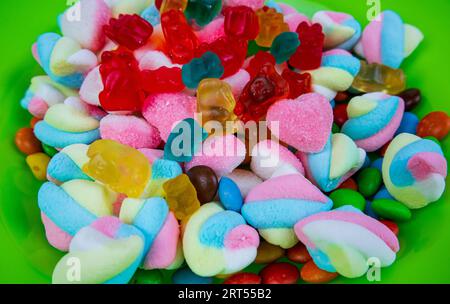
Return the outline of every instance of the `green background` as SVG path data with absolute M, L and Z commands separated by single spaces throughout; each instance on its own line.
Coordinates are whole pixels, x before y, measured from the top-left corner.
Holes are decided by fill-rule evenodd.
M 49 283 L 52 269 L 61 254 L 49 246 L 45 239 L 43 227 L 40 222 L 36 196 L 39 185 L 33 178 L 25 163 L 25 158 L 14 147 L 13 138 L 17 129 L 27 126 L 31 117 L 18 104 L 27 87 L 32 76 L 43 73 L 31 57 L 30 47 L 40 33 L 57 30 L 55 17 L 66 8 L 66 0 L 1 0 L 0 5 L 0 29 L 1 33 L 0 62 L 0 283 Z M 425 39 L 419 49 L 402 65 L 408 77 L 408 86 L 421 88 L 424 96 L 423 101 L 415 112 L 421 117 L 433 110 L 449 110 L 448 99 L 450 95 L 449 76 L 450 66 L 448 57 L 450 53 L 450 42 L 448 38 L 450 23 L 448 16 L 450 9 L 450 0 L 380 0 L 382 9 L 393 9 L 403 17 L 404 21 L 415 25 L 423 31 Z M 402 248 L 394 265 L 381 271 L 381 283 L 450 283 L 449 257 L 450 253 L 450 207 L 448 190 L 444 197 L 439 201 L 420 211 L 415 211 L 412 221 L 400 225 L 400 242 Z M 319 0 L 314 3 L 319 3 L 330 9 L 351 13 L 365 26 L 367 22 L 366 13 L 368 9 L 367 0 Z M 284 0 L 310 13 L 314 10 L 302 0 Z M 336 282 L 368 283 L 365 278 L 350 280 L 339 278 Z M 449 148 L 449 138 L 443 144 L 446 155 Z

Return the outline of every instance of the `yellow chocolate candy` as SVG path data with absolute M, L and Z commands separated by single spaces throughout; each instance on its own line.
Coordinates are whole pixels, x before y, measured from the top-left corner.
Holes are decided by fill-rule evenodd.
M 39 181 L 43 181 L 47 180 L 47 168 L 50 161 L 50 157 L 44 153 L 37 153 L 35 154 L 29 155 L 26 159 L 26 161 L 31 170 L 33 174 Z
M 163 186 L 163 188 L 166 194 L 166 200 L 168 204 L 171 211 L 174 212 L 176 218 L 182 221 L 186 218 L 192 215 L 194 212 L 200 208 L 200 203 L 197 197 L 197 193 L 189 178 L 185 173 L 179 176 L 166 182 Z
M 210 121 L 217 121 L 224 127 L 226 127 L 226 121 L 235 121 L 237 117 L 234 113 L 236 102 L 232 92 L 231 86 L 227 83 L 218 79 L 204 79 L 199 85 L 197 93 L 197 100 L 198 110 L 202 115 L 202 124 L 206 131 L 210 133 L 214 126 L 215 125 L 207 124 Z
M 375 92 L 383 92 L 391 95 L 395 95 L 405 90 L 406 86 L 406 78 L 403 71 L 400 69 L 394 69 L 387 66 L 375 63 L 369 64 L 365 61 L 361 61 L 361 68 L 352 85 L 352 88 L 358 91 L 366 93 Z
M 284 18 L 283 14 L 279 13 L 273 8 L 266 9 L 262 8 L 258 10 L 257 9 L 256 13 L 259 19 L 260 32 L 255 41 L 259 46 L 264 47 L 271 47 L 274 40 L 278 35 L 284 32 L 288 32 L 289 28 L 288 24 L 284 22 Z
M 142 194 L 151 177 L 151 167 L 147 158 L 140 152 L 130 147 L 111 140 L 100 140 L 95 142 L 90 146 L 87 154 L 90 159 L 88 163 L 84 165 L 83 170 L 89 176 L 106 185 L 112 190 L 116 192 L 125 194 L 131 198 L 139 198 Z

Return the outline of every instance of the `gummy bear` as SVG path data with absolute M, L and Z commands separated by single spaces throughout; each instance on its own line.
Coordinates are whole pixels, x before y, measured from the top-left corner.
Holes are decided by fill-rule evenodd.
M 163 66 L 156 70 L 146 70 L 142 71 L 142 83 L 144 91 L 150 94 L 167 93 L 174 93 L 181 92 L 185 87 L 185 86 L 182 80 L 182 72 L 180 68 L 176 67 L 171 68 Z
M 207 132 L 211 133 L 212 130 L 209 130 L 205 125 L 210 121 L 217 121 L 224 127 L 226 127 L 226 121 L 235 121 L 236 117 L 234 113 L 236 102 L 232 92 L 231 86 L 225 82 L 218 79 L 204 79 L 199 85 L 197 92 L 197 111 L 202 114 L 202 124 L 205 128 Z
M 119 48 L 114 51 L 104 52 L 102 55 L 102 62 L 100 66 L 100 72 L 104 88 L 99 95 L 100 103 L 104 110 L 111 112 L 119 111 L 122 112 L 131 112 L 140 111 L 145 97 L 141 86 L 141 77 L 138 63 L 131 52 Z
M 300 45 L 300 41 L 297 33 L 289 32 L 284 32 L 277 36 L 273 42 L 271 48 L 271 53 L 275 58 L 277 64 L 281 64 L 289 60 L 291 56 L 295 53 L 297 49 Z
M 107 37 L 118 44 L 126 47 L 131 50 L 135 50 L 141 47 L 146 44 L 148 40 L 151 36 L 153 32 L 153 26 L 147 21 L 136 14 L 132 15 L 125 15 L 121 14 L 118 19 L 112 18 L 110 19 L 109 24 L 104 26 L 104 31 Z
M 185 12 L 186 17 L 190 20 L 195 20 L 197 24 L 202 27 L 210 23 L 220 12 L 222 8 L 222 0 L 189 0 L 189 2 Z
M 87 154 L 89 161 L 83 166 L 83 171 L 92 178 L 106 185 L 112 190 L 118 193 L 122 193 L 132 198 L 139 198 L 142 194 L 151 177 L 152 170 L 148 159 L 140 152 L 130 147 L 111 140 L 98 140 L 89 147 Z
M 258 36 L 259 32 L 259 21 L 258 17 L 254 11 L 250 7 L 244 6 L 236 6 L 234 7 L 228 7 L 224 9 L 223 14 L 225 18 L 224 21 L 224 27 L 226 35 L 230 37 L 241 39 L 250 40 L 254 40 Z
M 266 63 L 271 63 L 269 64 L 276 65 L 276 61 L 275 57 L 271 54 L 267 52 L 261 51 L 260 51 L 250 60 L 249 64 L 246 69 L 249 74 L 250 74 L 251 78 L 255 77 L 256 75 Z
M 256 43 L 260 46 L 265 47 L 271 47 L 274 39 L 281 33 L 289 31 L 289 27 L 287 23 L 284 22 L 284 17 L 282 13 L 278 13 L 275 9 L 266 7 L 264 7 L 256 11 L 259 21 L 259 26 L 260 30 L 259 34 L 256 39 Z
M 295 99 L 300 96 L 304 94 L 312 92 L 312 78 L 310 74 L 305 72 L 300 74 L 289 69 L 285 69 L 282 74 L 282 76 L 289 84 L 290 93 L 289 95 L 289 99 Z
M 162 14 L 171 10 L 178 10 L 182 12 L 184 12 L 185 11 L 188 4 L 188 0 L 163 0 L 159 9 L 161 14 Z
M 289 85 L 287 81 L 277 73 L 273 64 L 269 63 L 265 63 L 257 74 L 245 87 L 240 97 L 235 109 L 235 114 L 238 115 L 243 122 L 252 121 L 250 120 L 258 121 L 265 116 L 270 106 L 276 102 L 289 96 Z
M 294 55 L 290 58 L 289 63 L 294 67 L 301 70 L 313 70 L 319 68 L 321 65 L 322 59 L 322 55 L 325 36 L 322 31 L 322 26 L 317 23 L 310 25 L 306 22 L 301 22 L 296 31 L 301 43 Z
M 209 44 L 205 43 L 200 45 L 197 51 L 197 57 L 199 57 L 205 53 L 205 52 L 210 51 L 214 53 L 219 57 L 224 68 L 224 73 L 221 78 L 224 78 L 233 75 L 239 71 L 242 67 L 246 59 L 248 44 L 246 40 L 230 38 L 228 37 L 222 37 Z
M 384 92 L 391 95 L 395 95 L 403 91 L 406 87 L 406 78 L 403 71 L 400 69 L 394 69 L 387 66 L 375 63 L 369 64 L 365 61 L 361 61 L 361 68 L 352 85 L 352 88 L 360 92 L 368 93 L 371 92 Z
M 199 43 L 198 39 L 190 25 L 189 25 L 183 12 L 175 10 L 170 10 L 170 11 L 163 13 L 161 17 L 161 25 L 166 42 L 169 54 L 174 63 L 185 64 L 194 58 L 196 49 L 197 49 Z
M 199 58 L 195 58 L 189 63 L 184 65 L 182 69 L 182 76 L 183 82 L 188 88 L 192 89 L 196 89 L 202 80 L 208 78 L 221 78 L 224 73 L 224 68 L 218 56 L 214 53 L 208 51 Z
M 190 162 L 200 148 L 203 141 L 208 137 L 208 133 L 201 127 L 197 121 L 192 118 L 188 118 L 178 123 L 173 129 L 168 138 L 167 142 L 164 147 L 164 159 L 180 162 Z
M 187 218 L 200 208 L 200 203 L 197 197 L 197 193 L 195 188 L 192 184 L 189 178 L 185 173 L 179 176 L 164 183 L 163 188 L 165 192 L 166 196 L 166 200 L 169 206 L 169 208 L 175 215 L 178 220 L 183 220 Z

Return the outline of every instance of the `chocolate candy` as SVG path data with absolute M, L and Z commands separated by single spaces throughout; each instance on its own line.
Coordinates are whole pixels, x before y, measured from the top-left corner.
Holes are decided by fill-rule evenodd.
M 404 91 L 397 95 L 403 99 L 405 103 L 405 111 L 410 111 L 414 109 L 420 102 L 422 97 L 421 95 L 421 91 L 415 88 L 411 88 Z
M 216 195 L 218 188 L 218 179 L 214 171 L 210 168 L 206 166 L 197 166 L 192 168 L 186 173 L 197 192 L 197 196 L 201 204 L 209 203 L 213 201 Z

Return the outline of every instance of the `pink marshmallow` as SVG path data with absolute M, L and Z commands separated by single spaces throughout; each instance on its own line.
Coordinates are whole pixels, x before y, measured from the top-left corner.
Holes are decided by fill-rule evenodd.
M 253 247 L 256 248 L 259 246 L 259 236 L 255 229 L 247 225 L 240 225 L 231 230 L 224 241 L 225 247 L 230 250 L 235 250 L 249 248 Z
M 301 199 L 325 203 L 329 200 L 325 195 L 308 180 L 304 176 L 297 174 L 293 174 L 291 175 L 285 175 L 273 178 L 266 181 L 265 182 L 254 187 L 247 196 L 245 202 L 262 201 L 274 199 Z
M 100 50 L 105 45 L 105 37 L 103 28 L 109 21 L 111 17 L 111 10 L 104 0 L 81 0 L 73 7 L 68 9 L 60 19 L 61 30 L 63 35 L 73 39 L 79 43 L 84 48 L 89 49 L 95 52 Z
M 416 154 L 410 158 L 407 164 L 408 169 L 414 177 L 418 181 L 426 180 L 429 176 L 431 174 L 435 173 L 443 176 L 447 176 L 447 162 L 445 158 L 440 154 L 432 152 L 422 152 Z
M 147 149 L 143 148 L 145 149 L 139 149 L 139 151 L 143 154 L 144 154 L 151 164 L 152 164 L 158 159 L 162 159 L 164 156 L 164 152 L 163 150 L 151 149 Z
M 169 267 L 174 261 L 176 257 L 179 238 L 180 233 L 178 221 L 173 214 L 174 213 L 170 213 L 167 218 L 163 226 L 155 239 L 149 252 L 146 257 L 144 264 L 144 269 L 163 269 Z
M 99 95 L 102 92 L 104 87 L 103 84 L 99 66 L 90 71 L 83 82 L 79 92 L 81 99 L 90 104 L 96 106 L 100 106 Z
M 34 96 L 30 101 L 28 105 L 28 110 L 31 114 L 37 118 L 42 119 L 43 119 L 48 109 L 49 108 L 47 103 L 42 99 L 40 97 Z
M 305 22 L 306 22 L 309 24 L 310 22 L 307 16 L 304 15 L 299 13 L 295 13 L 285 16 L 285 21 L 289 26 L 290 31 L 295 32 L 296 32 L 297 29 L 300 23 Z
M 194 114 L 197 106 L 195 97 L 189 96 L 182 93 L 178 93 L 174 94 L 158 94 L 149 96 L 144 102 L 143 111 L 143 115 L 150 124 L 157 127 L 164 142 L 167 141 L 172 129 L 179 122 L 188 118 L 194 118 Z
M 43 222 L 45 229 L 46 236 L 48 241 L 52 246 L 61 251 L 68 252 L 72 238 L 69 234 L 60 229 L 54 222 L 43 213 L 41 213 L 42 222 Z
M 314 153 L 320 152 L 324 147 L 330 137 L 333 120 L 333 113 L 332 108 L 328 100 L 322 95 L 315 93 L 309 93 L 301 96 L 294 100 L 285 100 L 275 103 L 269 110 L 267 114 L 267 121 L 272 132 L 276 133 L 276 124 L 279 124 L 279 136 L 280 140 L 303 152 Z
M 102 139 L 111 139 L 134 148 L 136 149 L 143 148 L 156 148 L 160 145 L 161 141 L 158 130 L 143 119 L 135 116 L 115 115 L 108 115 L 101 120 L 100 125 L 100 132 Z
M 222 80 L 226 82 L 231 86 L 233 95 L 237 98 L 240 96 L 247 83 L 250 81 L 250 77 L 249 73 L 245 70 L 244 69 L 240 69 L 237 73 L 231 76 L 224 79 Z
M 201 150 L 193 157 L 192 161 L 186 164 L 186 171 L 196 166 L 204 165 L 209 167 L 214 170 L 219 177 L 230 173 L 244 161 L 246 153 L 246 148 L 243 142 L 233 135 L 226 135 L 224 136 L 212 136 L 206 139 Z
M 121 225 L 121 221 L 116 217 L 110 216 L 106 217 L 99 218 L 99 219 L 92 223 L 91 227 L 96 230 L 111 238 L 115 238 L 116 233 L 118 229 L 119 229 Z
M 225 36 L 224 25 L 224 17 L 218 17 L 210 23 L 200 30 L 196 32 L 198 38 L 201 43 L 208 43 L 208 44 L 213 42 L 220 38 Z
M 223 2 L 223 6 L 225 7 L 230 6 L 228 7 L 240 6 L 242 5 L 247 6 L 255 10 L 262 8 L 264 5 L 265 0 L 224 0 Z

